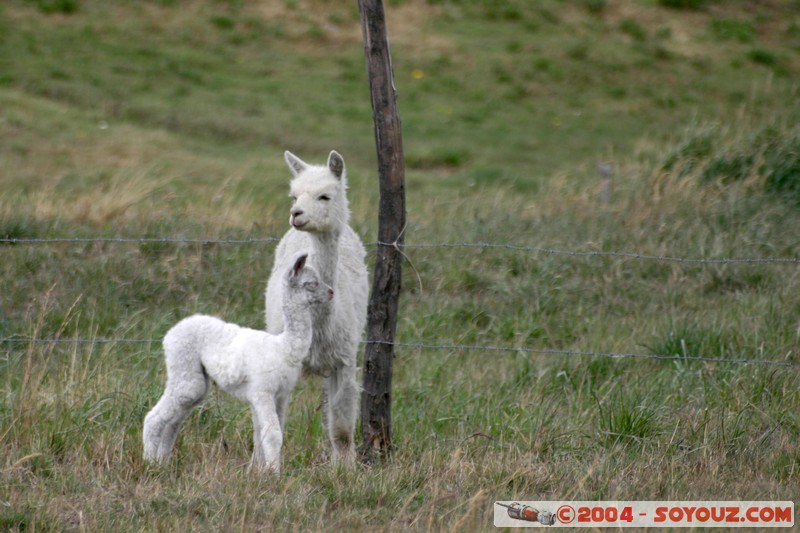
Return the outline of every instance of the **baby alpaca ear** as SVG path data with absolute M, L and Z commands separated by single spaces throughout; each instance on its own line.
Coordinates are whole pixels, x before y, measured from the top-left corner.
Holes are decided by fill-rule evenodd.
M 291 271 L 293 277 L 297 277 L 302 269 L 304 268 L 308 254 L 303 254 L 297 257 Z
M 337 178 L 341 178 L 344 173 L 345 165 L 344 161 L 342 157 L 339 153 L 332 149 L 328 159 L 327 165 L 329 169 Z
M 287 150 L 284 154 L 284 157 L 289 167 L 292 171 L 295 176 L 296 176 L 303 172 L 309 166 L 296 156 Z

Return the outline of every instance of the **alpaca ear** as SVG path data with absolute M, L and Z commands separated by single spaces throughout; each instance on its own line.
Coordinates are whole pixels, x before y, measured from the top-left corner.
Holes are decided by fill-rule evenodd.
M 345 165 L 344 161 L 342 157 L 339 153 L 334 150 L 333 149 L 330 153 L 328 160 L 327 165 L 329 169 L 337 178 L 341 178 L 344 173 Z
M 309 166 L 296 156 L 287 150 L 284 154 L 284 157 L 289 167 L 292 171 L 295 176 L 296 176 L 303 172 Z
M 308 254 L 303 254 L 296 258 L 293 268 L 292 266 L 292 276 L 294 277 L 298 276 L 299 272 L 304 268 Z

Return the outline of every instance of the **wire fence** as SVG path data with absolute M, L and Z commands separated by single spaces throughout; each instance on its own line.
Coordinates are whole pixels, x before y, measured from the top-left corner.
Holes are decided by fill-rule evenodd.
M 800 369 L 800 363 L 783 360 L 763 359 L 740 357 L 713 357 L 682 355 L 668 355 L 622 352 L 607 352 L 521 347 L 500 346 L 471 344 L 439 344 L 418 342 L 362 341 L 361 345 L 374 344 L 389 345 L 396 347 L 425 350 L 471 351 L 534 354 L 552 356 L 585 357 L 620 359 L 645 359 L 680 362 L 728 363 L 732 364 L 776 366 Z M 9 337 L 0 339 L 0 344 L 141 344 L 161 343 L 161 339 L 127 338 L 37 338 Z
M 793 353 L 789 353 L 781 359 L 772 359 L 741 357 L 714 357 L 679 355 L 662 355 L 650 353 L 626 353 L 470 344 L 440 344 L 420 342 L 376 341 L 365 341 L 361 344 L 387 344 L 395 347 L 426 350 L 471 351 L 535 354 L 553 356 L 609 358 L 614 359 L 644 359 L 679 362 L 697 362 L 776 366 L 800 369 L 800 363 L 787 360 Z M 771 264 L 800 265 L 800 258 L 786 257 L 744 257 L 714 258 L 684 257 L 669 255 L 656 255 L 624 251 L 569 250 L 502 243 L 479 242 L 465 243 L 413 243 L 403 245 L 403 249 L 488 249 L 585 258 L 606 258 L 708 265 L 731 264 Z M 171 237 L 57 237 L 53 238 L 0 238 L 0 244 L 15 245 L 90 244 L 94 243 L 121 244 L 226 245 L 263 245 L 279 243 L 280 237 L 233 239 L 202 239 Z M 23 336 L 0 337 L 0 345 L 39 344 L 145 344 L 160 343 L 162 339 L 130 338 L 28 338 Z M 368 247 L 384 246 L 397 247 L 397 243 L 377 242 L 366 243 Z
M 614 258 L 666 262 L 702 264 L 800 264 L 800 258 L 786 257 L 746 257 L 714 258 L 684 257 L 669 255 L 656 255 L 625 251 L 579 250 L 569 250 L 504 243 L 476 242 L 463 242 L 461 243 L 407 243 L 402 246 L 404 250 L 423 249 L 494 249 L 574 257 Z M 100 243 L 135 244 L 173 244 L 196 245 L 214 245 L 273 244 L 280 241 L 279 237 L 250 238 L 242 239 L 205 239 L 158 237 L 56 237 L 54 238 L 0 238 L 0 244 L 15 245 L 82 244 Z M 367 246 L 378 246 L 397 247 L 397 243 L 377 241 L 366 243 Z

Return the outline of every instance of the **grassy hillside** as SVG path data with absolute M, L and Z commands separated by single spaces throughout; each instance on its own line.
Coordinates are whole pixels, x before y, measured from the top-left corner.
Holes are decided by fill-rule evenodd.
M 263 290 L 271 267 L 274 242 L 288 226 L 286 149 L 320 163 L 334 147 L 347 159 L 353 225 L 367 243 L 375 241 L 377 189 L 371 115 L 356 4 L 320 0 L 184 1 L 9 0 L 0 4 L 0 187 L 0 272 L 0 530 L 33 530 L 491 530 L 493 500 L 791 499 L 800 492 L 800 272 L 796 262 L 679 262 L 644 258 L 800 258 L 800 4 L 791 0 L 761 2 L 388 0 L 387 12 L 407 160 L 408 246 L 395 372 L 394 405 L 396 453 L 390 464 L 347 471 L 331 469 L 320 421 L 320 382 L 304 380 L 293 395 L 281 477 L 272 479 L 247 472 L 253 430 L 245 407 L 215 391 L 185 424 L 174 461 L 164 469 L 147 466 L 141 458 L 141 420 L 163 390 L 163 364 L 158 340 L 176 320 L 192 312 L 208 312 L 253 328 L 263 325 Z M 78 238 L 78 242 L 14 243 L 7 240 Z M 419 246 L 476 243 L 511 244 L 517 247 Z M 614 353 L 664 356 L 673 360 L 606 356 Z M 26 338 L 85 341 L 29 344 Z

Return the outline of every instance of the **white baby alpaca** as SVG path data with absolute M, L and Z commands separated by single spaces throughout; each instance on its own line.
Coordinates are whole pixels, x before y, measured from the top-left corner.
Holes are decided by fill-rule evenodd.
M 282 332 L 285 324 L 279 306 L 284 288 L 278 280 L 296 252 L 310 250 L 309 263 L 320 272 L 321 280 L 332 286 L 337 296 L 330 306 L 315 310 L 313 317 L 313 338 L 310 350 L 304 360 L 304 368 L 309 372 L 326 376 L 324 420 L 332 447 L 332 463 L 353 464 L 355 459 L 354 434 L 358 410 L 360 389 L 356 381 L 357 352 L 366 322 L 368 290 L 368 277 L 365 261 L 365 251 L 360 239 L 349 225 L 350 214 L 347 197 L 347 183 L 344 159 L 336 152 L 331 150 L 326 166 L 309 165 L 287 151 L 284 156 L 294 176 L 289 187 L 293 202 L 290 212 L 290 228 L 276 249 L 274 266 L 267 287 L 266 315 L 267 331 L 274 334 Z
M 164 395 L 144 419 L 144 459 L 164 463 L 173 449 L 180 424 L 206 396 L 210 377 L 225 391 L 250 404 L 254 428 L 254 445 L 253 464 L 257 469 L 279 472 L 285 414 L 290 395 L 301 372 L 302 364 L 312 342 L 312 312 L 329 307 L 333 292 L 329 285 L 322 282 L 318 273 L 307 264 L 305 254 L 296 256 L 281 278 L 283 290 L 280 304 L 285 327 L 282 333 L 275 335 L 238 326 L 210 316 L 196 315 L 184 319 L 169 330 L 163 341 L 167 371 L 167 383 Z

